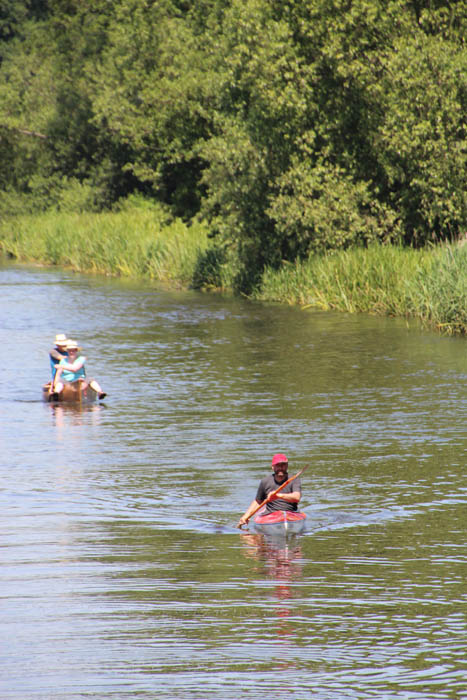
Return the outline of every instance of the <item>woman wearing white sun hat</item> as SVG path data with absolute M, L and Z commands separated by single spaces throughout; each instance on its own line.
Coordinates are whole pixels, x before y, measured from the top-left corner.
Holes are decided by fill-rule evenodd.
M 86 380 L 85 367 L 86 357 L 79 354 L 79 347 L 75 340 L 68 339 L 66 345 L 67 357 L 62 358 L 56 367 L 56 373 L 54 387 L 53 398 L 57 399 L 64 387 L 64 383 L 72 383 L 81 380 L 85 380 L 88 385 L 96 392 L 100 400 L 104 399 L 106 395 L 99 384 L 95 379 Z

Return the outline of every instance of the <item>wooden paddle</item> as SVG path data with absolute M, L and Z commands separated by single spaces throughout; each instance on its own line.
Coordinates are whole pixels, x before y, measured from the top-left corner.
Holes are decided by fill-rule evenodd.
M 50 383 L 48 396 L 48 400 L 51 401 L 52 396 L 55 392 L 55 388 L 58 380 L 60 379 L 62 372 L 62 368 L 57 365 L 56 366 L 56 370 L 54 375 L 53 378 Z
M 253 511 L 245 522 L 246 525 L 253 515 L 254 515 L 274 496 L 280 492 L 283 489 L 290 483 L 298 477 L 307 469 L 309 465 L 305 465 L 302 469 L 293 476 L 288 479 L 283 483 L 275 490 L 269 494 L 267 498 L 262 501 Z
M 48 397 L 49 402 L 51 399 L 52 394 L 55 393 L 55 387 L 57 379 L 57 374 L 60 361 L 67 355 L 59 353 L 56 349 L 56 353 L 60 358 L 57 365 L 55 365 L 55 372 L 49 386 Z M 52 355 L 52 359 L 56 360 L 57 358 L 56 357 Z M 61 372 L 60 375 L 58 376 L 61 376 Z
M 55 391 L 55 387 L 57 372 L 57 368 L 49 386 L 48 396 L 48 400 L 50 403 L 52 395 Z

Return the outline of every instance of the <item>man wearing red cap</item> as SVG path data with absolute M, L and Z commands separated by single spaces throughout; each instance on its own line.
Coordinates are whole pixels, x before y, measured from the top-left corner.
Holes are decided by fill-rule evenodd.
M 288 479 L 288 460 L 285 454 L 280 453 L 273 455 L 272 462 L 272 474 L 263 478 L 260 482 L 257 492 L 256 497 L 239 521 L 236 527 L 240 528 L 248 521 L 251 515 L 258 507 L 258 505 L 267 499 L 266 508 L 267 513 L 279 510 L 286 511 L 296 511 L 301 497 L 301 482 L 299 477 L 295 479 L 276 495 L 272 495 L 271 500 L 268 497 L 283 483 Z

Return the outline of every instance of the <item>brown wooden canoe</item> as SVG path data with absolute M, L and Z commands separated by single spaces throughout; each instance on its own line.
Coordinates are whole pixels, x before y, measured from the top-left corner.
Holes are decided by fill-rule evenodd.
M 51 382 L 49 382 L 42 387 L 43 399 L 48 402 L 61 403 L 72 403 L 76 404 L 85 403 L 91 403 L 95 401 L 97 397 L 97 393 L 89 386 L 85 380 L 80 379 L 72 383 L 65 383 L 62 392 L 57 395 L 50 395 L 50 388 Z

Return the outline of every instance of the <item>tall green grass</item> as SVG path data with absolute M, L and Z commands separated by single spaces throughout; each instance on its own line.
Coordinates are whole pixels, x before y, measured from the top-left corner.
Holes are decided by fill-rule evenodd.
M 55 212 L 42 213 L 36 216 L 15 217 L 2 222 L 0 226 L 0 250 L 20 261 L 37 261 L 47 264 L 69 267 L 77 271 L 94 272 L 118 276 L 145 278 L 188 286 L 191 282 L 197 262 L 208 247 L 207 227 L 200 223 L 189 226 L 180 220 L 170 218 L 161 206 L 145 207 L 132 206 L 117 212 L 74 214 Z
M 467 333 L 467 246 L 446 245 L 418 250 L 389 246 L 374 245 L 368 248 L 360 248 L 313 256 L 309 260 L 291 265 L 286 263 L 278 271 L 269 269 L 265 272 L 261 289 L 256 292 L 255 297 L 261 300 L 278 301 L 326 310 L 332 309 L 354 313 L 360 312 L 420 318 L 426 325 L 434 326 L 447 333 Z
M 444 246 L 435 250 L 432 263 L 426 275 L 421 271 L 409 288 L 409 307 L 411 314 L 419 317 L 426 323 L 432 325 L 449 334 L 458 333 L 467 334 L 467 245 L 461 246 Z
M 137 278 L 145 278 L 182 287 L 231 289 L 238 270 L 233 259 L 222 249 L 212 244 L 206 224 L 200 222 L 189 225 L 172 217 L 161 205 L 131 200 L 123 204 L 119 211 L 94 214 L 52 212 L 35 215 L 11 217 L 0 222 L 0 250 L 20 261 L 34 261 L 67 267 L 79 271 Z M 267 269 L 264 273 L 261 288 L 254 293 L 255 299 L 282 302 L 321 309 L 415 317 L 445 333 L 467 333 L 467 245 L 446 245 L 418 250 L 392 246 L 374 245 L 368 248 L 359 248 L 313 256 L 308 260 L 292 264 L 286 263 L 278 270 Z

